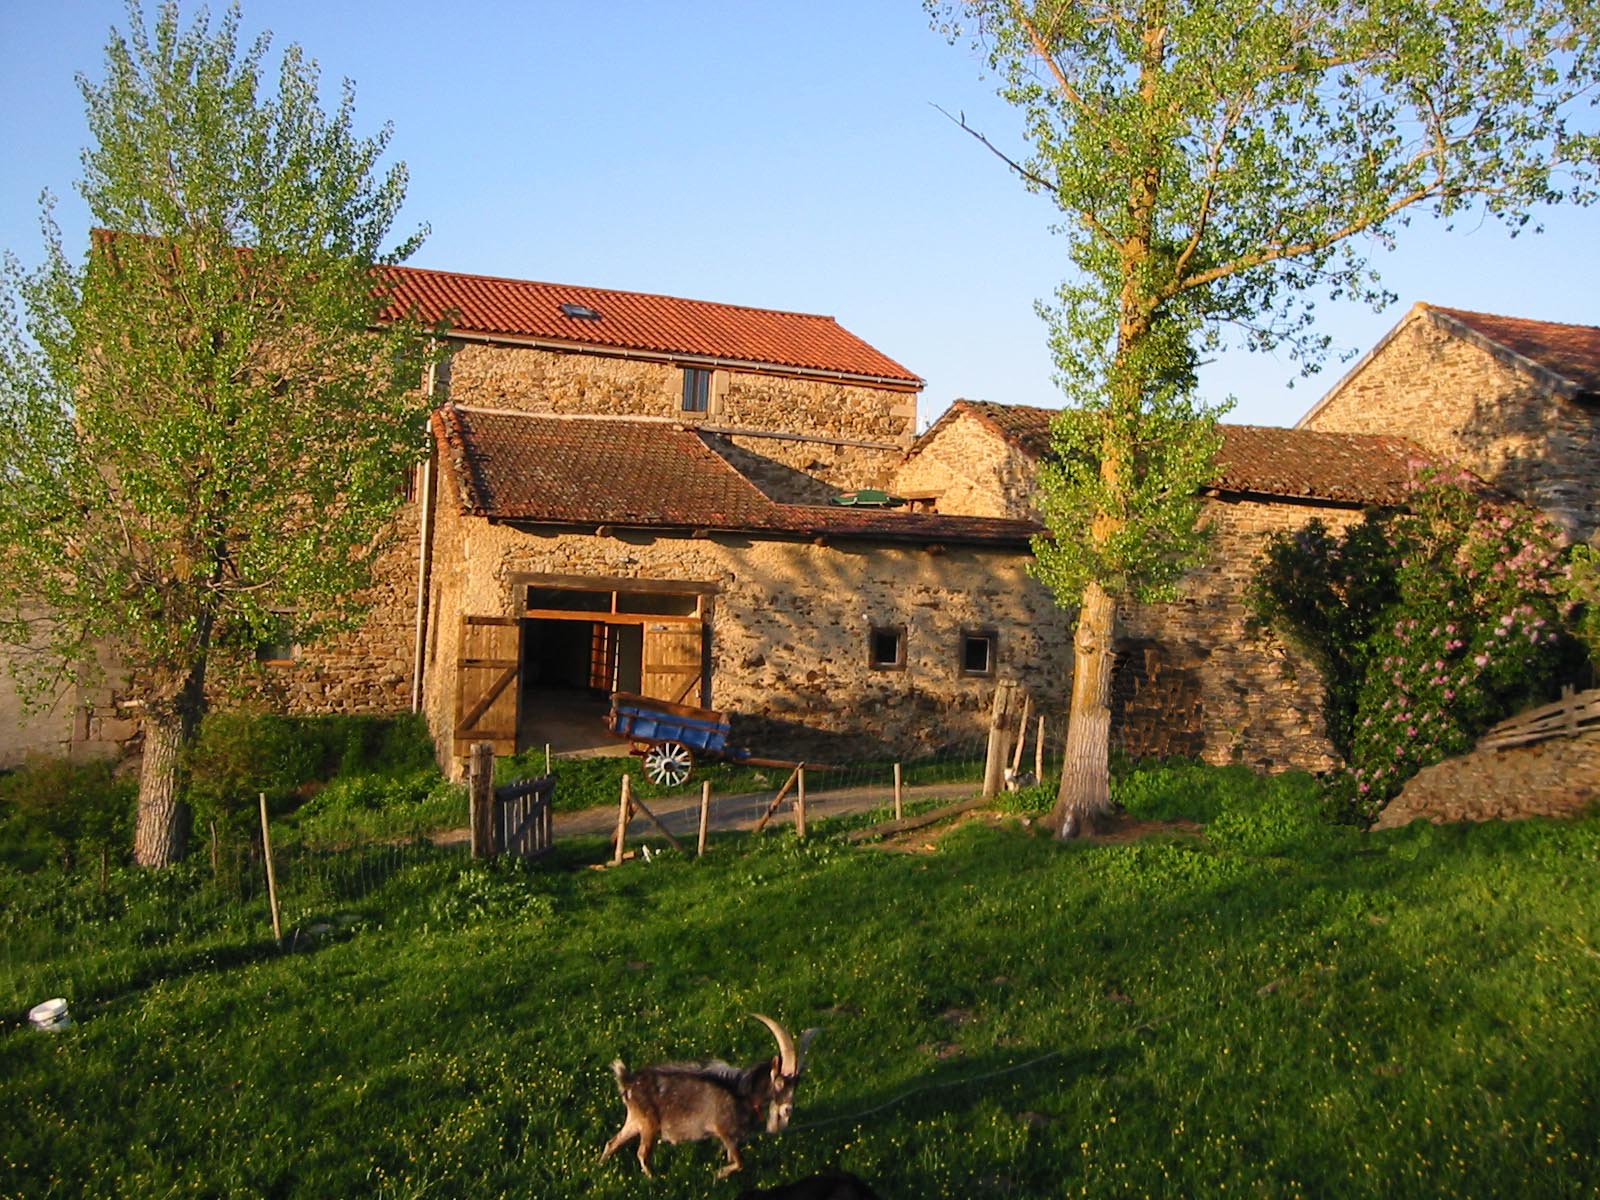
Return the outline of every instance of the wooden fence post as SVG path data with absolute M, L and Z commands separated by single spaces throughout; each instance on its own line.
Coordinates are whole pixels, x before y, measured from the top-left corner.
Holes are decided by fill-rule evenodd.
M 702 784 L 702 794 L 699 818 L 697 852 L 697 857 L 703 856 L 706 849 L 711 793 L 712 786 L 710 780 L 704 780 Z
M 263 845 L 274 939 L 278 942 L 282 942 L 281 920 L 276 888 L 274 859 L 271 847 L 266 796 L 264 792 L 259 794 L 260 815 L 263 841 Z
M 752 833 L 757 834 L 761 833 L 790 790 L 795 784 L 805 764 L 802 762 L 797 764 L 788 779 L 779 791 L 763 815 L 752 829 Z
M 623 861 L 625 837 L 632 804 L 632 791 L 631 774 L 624 773 L 622 777 L 617 825 L 615 835 L 615 844 L 613 865 L 618 865 Z
M 1044 774 L 1046 727 L 1046 718 L 1042 713 L 1037 720 L 1037 730 L 1035 750 L 1035 783 L 1042 785 L 1044 781 Z
M 806 781 L 804 763 L 797 769 L 798 779 L 796 798 L 795 827 L 797 837 L 803 839 L 807 836 Z
M 1022 705 L 1017 727 L 1017 741 L 1013 751 L 1010 767 L 1013 780 L 1019 772 L 1032 713 L 1032 694 L 1024 691 Z
M 901 763 L 897 762 L 893 766 L 894 786 L 894 820 L 903 820 L 903 771 Z
M 982 795 L 986 799 L 993 799 L 1002 784 L 1010 729 L 1010 710 L 1017 684 L 1009 680 L 1000 680 L 996 683 L 990 724 Z
M 469 777 L 471 852 L 473 859 L 489 857 L 495 854 L 493 820 L 494 796 L 494 755 L 492 743 L 480 742 L 472 745 L 469 756 Z

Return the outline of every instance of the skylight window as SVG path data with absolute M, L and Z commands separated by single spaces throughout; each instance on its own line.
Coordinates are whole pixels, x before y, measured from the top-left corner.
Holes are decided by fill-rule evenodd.
M 574 303 L 563 303 L 559 305 L 560 313 L 570 318 L 585 320 L 600 320 L 603 314 L 593 308 L 585 305 Z

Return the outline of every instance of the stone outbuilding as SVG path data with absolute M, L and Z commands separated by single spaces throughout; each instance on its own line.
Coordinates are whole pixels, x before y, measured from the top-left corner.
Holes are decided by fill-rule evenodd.
M 1046 593 L 1026 573 L 1032 521 L 913 512 L 882 493 L 913 441 L 919 378 L 827 317 L 606 290 L 398 269 L 396 306 L 450 321 L 450 355 L 434 376 L 436 456 L 418 486 L 409 590 L 396 572 L 393 595 L 414 598 L 412 703 L 426 713 L 444 755 L 458 762 L 472 741 L 491 740 L 500 752 L 538 743 L 541 715 L 584 712 L 614 689 L 739 713 L 739 732 L 772 753 L 908 753 L 954 736 L 976 737 L 996 674 L 1065 676 L 1067 634 Z
M 1246 593 L 1265 541 L 1273 534 L 1301 528 L 1314 518 L 1335 532 L 1361 517 L 1366 508 L 1398 505 L 1404 498 L 1411 465 L 1424 451 L 1407 439 L 1381 434 L 1349 434 L 1224 424 L 1215 480 L 1207 490 L 1203 520 L 1214 532 L 1209 562 L 1188 576 L 1181 599 L 1167 604 L 1120 604 L 1113 684 L 1113 741 L 1130 756 L 1183 755 L 1215 762 L 1321 770 L 1335 764 L 1319 708 L 1320 676 L 1302 655 L 1253 623 Z M 971 512 L 1031 519 L 1035 513 L 1031 483 L 1038 461 L 1050 452 L 1049 426 L 1054 410 L 959 400 L 918 442 L 896 479 L 896 490 L 921 495 L 940 513 Z

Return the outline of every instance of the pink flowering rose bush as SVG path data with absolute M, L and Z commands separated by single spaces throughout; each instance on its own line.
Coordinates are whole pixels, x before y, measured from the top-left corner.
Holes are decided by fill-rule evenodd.
M 1559 531 L 1543 514 L 1516 504 L 1487 498 L 1472 476 L 1423 472 L 1417 477 L 1407 511 L 1390 519 L 1388 534 L 1396 553 L 1398 598 L 1378 624 L 1368 649 L 1366 677 L 1358 693 L 1348 774 L 1344 781 L 1355 816 L 1370 820 L 1420 768 L 1471 748 L 1479 733 L 1522 702 L 1539 697 L 1555 678 L 1562 660 L 1566 573 Z

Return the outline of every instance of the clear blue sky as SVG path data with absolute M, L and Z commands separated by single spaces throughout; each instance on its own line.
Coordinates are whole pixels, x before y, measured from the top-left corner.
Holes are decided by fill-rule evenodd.
M 358 126 L 367 133 L 392 120 L 391 156 L 409 164 L 411 181 L 403 230 L 426 222 L 432 232 L 413 265 L 826 313 L 928 380 L 919 415 L 925 425 L 957 397 L 1051 406 L 1060 402 L 1033 301 L 1050 296 L 1069 267 L 1049 227 L 1056 213 L 934 107 L 960 112 L 998 143 L 1021 151 L 1016 116 L 997 100 L 971 51 L 933 34 L 916 0 L 818 0 L 802 5 L 755 0 L 612 0 L 608 3 L 247 0 L 245 30 L 275 34 L 269 65 L 293 41 L 322 63 L 325 85 L 356 81 Z M 38 261 L 38 193 L 52 189 L 68 245 L 84 245 L 89 220 L 74 190 L 87 133 L 74 73 L 100 76 L 108 29 L 126 22 L 119 0 L 0 0 L 0 246 Z M 1600 325 L 1600 209 L 1549 213 L 1544 235 L 1510 238 L 1493 222 L 1447 232 L 1422 217 L 1377 264 L 1398 302 L 1380 315 L 1348 302 L 1318 304 L 1320 325 L 1347 351 L 1364 352 L 1417 300 L 1513 315 Z M 1238 397 L 1234 421 L 1291 425 L 1346 368 L 1334 359 L 1319 377 L 1298 382 L 1291 362 L 1229 351 L 1202 376 L 1208 395 Z

